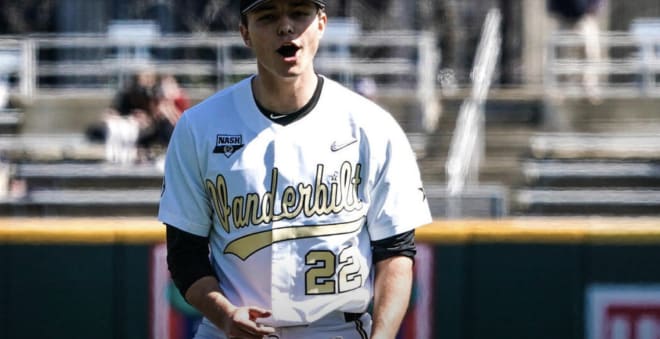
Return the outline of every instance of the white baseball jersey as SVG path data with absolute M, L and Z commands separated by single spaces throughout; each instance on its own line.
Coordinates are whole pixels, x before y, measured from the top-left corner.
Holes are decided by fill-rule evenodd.
M 273 315 L 263 323 L 277 327 L 309 324 L 334 311 L 358 313 L 366 311 L 373 294 L 373 278 L 370 242 L 406 232 L 431 221 L 415 156 L 403 131 L 390 114 L 363 97 L 326 78 L 316 106 L 304 117 L 285 126 L 275 123 L 264 116 L 256 105 L 248 78 L 216 94 L 188 110 L 177 123 L 167 151 L 163 192 L 160 204 L 159 220 L 193 234 L 209 237 L 212 261 L 222 292 L 235 306 L 253 305 L 272 310 Z

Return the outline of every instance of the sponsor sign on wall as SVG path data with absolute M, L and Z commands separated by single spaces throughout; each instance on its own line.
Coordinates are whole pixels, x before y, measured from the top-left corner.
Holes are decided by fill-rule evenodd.
M 610 284 L 595 284 L 587 287 L 585 308 L 586 324 L 586 339 L 652 339 L 660 338 L 660 285 Z

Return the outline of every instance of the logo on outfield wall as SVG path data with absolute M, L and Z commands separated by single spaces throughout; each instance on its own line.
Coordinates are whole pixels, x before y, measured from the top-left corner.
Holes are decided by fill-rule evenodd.
M 585 309 L 586 323 L 586 339 L 633 339 L 660 338 L 660 285 L 595 284 L 588 287 L 586 291 Z

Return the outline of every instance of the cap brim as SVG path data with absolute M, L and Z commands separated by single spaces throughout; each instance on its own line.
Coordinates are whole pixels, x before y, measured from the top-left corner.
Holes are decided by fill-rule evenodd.
M 264 3 L 271 0 L 257 0 L 245 8 L 241 11 L 241 15 L 243 15 L 253 10 Z M 309 0 L 312 2 L 323 8 L 326 6 L 325 1 L 321 0 Z
M 252 3 L 241 11 L 241 15 L 243 15 L 259 6 L 260 5 L 269 0 L 259 0 L 252 2 Z

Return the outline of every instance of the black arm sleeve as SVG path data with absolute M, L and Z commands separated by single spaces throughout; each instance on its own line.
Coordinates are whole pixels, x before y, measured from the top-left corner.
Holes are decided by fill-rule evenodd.
M 195 235 L 166 224 L 167 258 L 168 268 L 174 283 L 184 298 L 187 290 L 192 284 L 201 278 L 207 276 L 216 276 L 209 260 L 208 238 Z
M 414 260 L 414 257 L 416 253 L 416 248 L 414 240 L 415 236 L 414 230 L 412 230 L 407 232 L 403 233 L 377 241 L 372 241 L 371 244 L 373 255 L 373 262 L 376 263 L 382 260 L 395 256 L 404 256 L 409 257 Z

